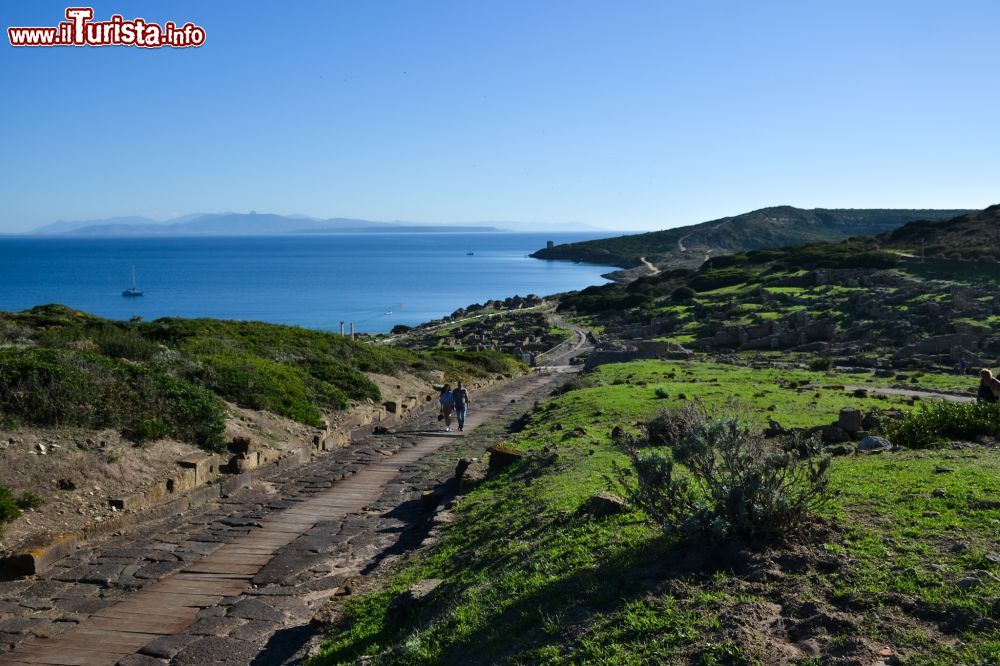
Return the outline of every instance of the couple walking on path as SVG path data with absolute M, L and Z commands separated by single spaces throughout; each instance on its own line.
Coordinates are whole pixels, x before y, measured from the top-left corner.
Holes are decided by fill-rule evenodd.
M 467 390 L 460 380 L 453 390 L 449 383 L 443 387 L 439 396 L 439 401 L 441 410 L 439 419 L 443 418 L 445 425 L 445 431 L 451 432 L 451 418 L 452 412 L 457 416 L 458 430 L 463 432 L 467 409 L 472 404 Z

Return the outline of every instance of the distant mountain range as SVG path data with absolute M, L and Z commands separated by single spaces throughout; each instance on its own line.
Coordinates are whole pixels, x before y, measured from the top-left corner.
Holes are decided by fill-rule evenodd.
M 860 235 L 874 235 L 894 230 L 913 220 L 940 220 L 972 212 L 967 210 L 845 209 L 801 209 L 790 206 L 777 206 L 693 225 L 654 232 L 559 245 L 537 251 L 532 256 L 536 258 L 570 260 L 618 266 L 625 269 L 642 268 L 643 259 L 657 267 L 698 267 L 707 257 L 755 249 L 780 247 L 820 241 L 832 241 Z
M 157 237 L 162 236 L 240 236 L 309 233 L 392 233 L 411 232 L 416 233 L 449 232 L 453 233 L 498 232 L 504 229 L 484 224 L 442 225 L 402 222 L 378 222 L 360 219 L 342 218 L 318 219 L 302 216 L 286 216 L 253 212 L 249 213 L 194 214 L 164 221 L 135 216 L 82 221 L 62 221 L 36 228 L 33 233 L 39 235 L 84 236 L 90 237 L 121 236 Z
M 516 231 L 524 232 L 551 231 L 573 232 L 600 231 L 597 227 L 575 223 L 485 222 L 454 224 L 434 224 L 400 221 L 387 222 L 348 218 L 319 219 L 301 215 L 281 215 L 251 212 L 247 213 L 190 214 L 164 221 L 159 221 L 139 216 L 127 216 L 79 221 L 60 221 L 37 228 L 31 233 L 40 235 L 88 236 L 92 237 L 115 236 L 239 236 L 314 233 L 464 233 Z

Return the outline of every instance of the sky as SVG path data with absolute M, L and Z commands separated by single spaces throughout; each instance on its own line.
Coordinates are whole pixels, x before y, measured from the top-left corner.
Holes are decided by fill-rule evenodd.
M 67 5 L 46 0 L 0 0 L 0 61 L 2 149 L 0 164 L 0 232 L 21 232 L 54 221 L 137 215 L 163 218 L 195 212 L 257 212 L 442 223 L 501 221 L 576 223 L 621 230 L 670 228 L 784 203 L 802 207 L 980 208 L 1000 201 L 1000 39 L 1000 2 L 986 1 L 789 1 L 394 0 L 93 2 L 96 21 L 113 15 L 204 26 L 207 41 L 199 48 L 11 48 L 6 36 L 8 26 L 57 26 Z

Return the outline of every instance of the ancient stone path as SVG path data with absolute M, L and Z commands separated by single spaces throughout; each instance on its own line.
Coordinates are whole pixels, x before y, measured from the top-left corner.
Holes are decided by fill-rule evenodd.
M 313 607 L 308 602 L 330 598 L 345 586 L 346 576 L 390 546 L 404 527 L 400 518 L 384 517 L 404 493 L 417 491 L 417 462 L 463 435 L 441 432 L 432 419 L 425 430 L 372 438 L 372 442 L 333 453 L 268 484 L 260 484 L 188 518 L 187 524 L 176 526 L 165 521 L 84 549 L 35 579 L 0 583 L 0 653 L 0 664 L 108 665 L 281 663 L 286 656 L 275 639 L 293 618 L 307 618 Z M 525 396 L 542 397 L 558 379 L 560 372 L 545 372 L 522 379 L 477 400 L 466 424 L 467 435 Z
M 945 400 L 951 402 L 968 403 L 975 402 L 976 398 L 974 395 L 967 395 L 912 389 L 883 388 L 879 387 L 855 385 L 845 386 L 845 391 L 851 392 L 859 390 L 864 390 L 871 394 L 900 396 L 912 398 Z

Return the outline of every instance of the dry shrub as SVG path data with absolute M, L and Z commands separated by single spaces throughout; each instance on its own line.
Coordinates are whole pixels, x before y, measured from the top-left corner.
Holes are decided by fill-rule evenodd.
M 616 484 L 631 502 L 645 511 L 649 518 L 667 533 L 692 540 L 717 542 L 732 538 L 752 540 L 780 540 L 807 521 L 827 501 L 829 458 L 799 457 L 765 438 L 736 406 L 729 406 L 718 415 L 712 414 L 700 403 L 660 414 L 650 425 L 650 437 L 667 446 L 642 450 L 637 444 L 623 445 L 632 465 L 626 469 L 615 465 Z

